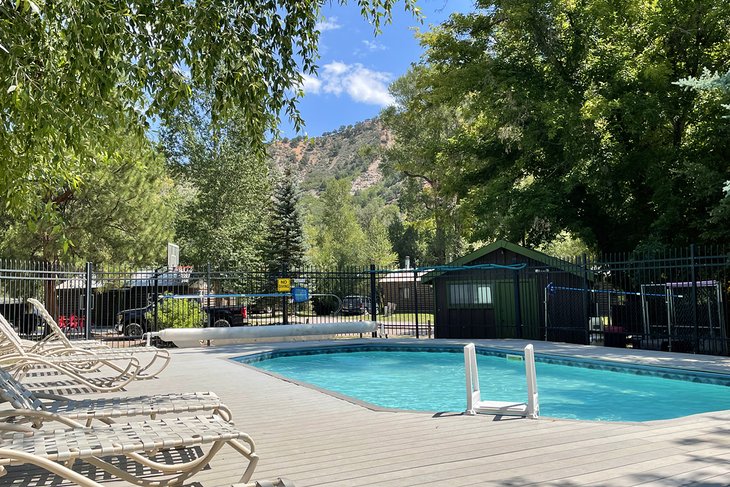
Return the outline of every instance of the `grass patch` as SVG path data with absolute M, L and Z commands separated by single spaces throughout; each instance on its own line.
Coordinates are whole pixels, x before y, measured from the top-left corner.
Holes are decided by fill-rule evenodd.
M 404 322 L 415 323 L 416 317 L 416 313 L 395 313 L 389 316 L 378 315 L 378 321 L 387 322 L 385 323 L 391 322 L 395 323 Z M 419 324 L 427 324 L 430 320 L 430 323 L 434 324 L 434 317 L 432 313 L 418 313 L 418 320 Z

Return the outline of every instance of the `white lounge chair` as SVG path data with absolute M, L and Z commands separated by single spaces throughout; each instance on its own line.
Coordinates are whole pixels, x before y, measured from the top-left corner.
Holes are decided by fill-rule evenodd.
M 117 391 L 136 378 L 137 374 L 141 368 L 138 359 L 128 353 L 105 353 L 103 357 L 96 356 L 91 352 L 81 352 L 71 355 L 51 355 L 45 356 L 27 352 L 20 339 L 7 321 L 0 313 L 0 367 L 5 368 L 17 380 L 21 380 L 30 370 L 38 368 L 49 368 L 69 377 L 98 392 L 108 392 Z M 115 375 L 108 377 L 91 377 L 95 372 L 103 372 L 105 368 L 111 369 Z
M 107 424 L 112 424 L 116 418 L 135 416 L 148 416 L 153 419 L 162 414 L 185 414 L 207 412 L 217 415 L 229 422 L 232 416 L 229 409 L 222 404 L 219 397 L 211 392 L 176 393 L 147 396 L 100 398 L 74 400 L 61 396 L 31 391 L 0 367 L 0 399 L 9 403 L 15 409 L 0 412 L 0 419 L 18 416 L 18 410 L 35 411 L 39 414 L 34 416 L 34 426 L 39 427 L 45 419 L 55 420 L 58 415 L 73 421 L 85 421 L 85 425 L 78 423 L 79 427 L 90 426 L 94 419 Z
M 121 351 L 112 349 L 97 341 L 77 340 L 71 341 L 48 312 L 43 304 L 33 298 L 29 298 L 28 302 L 33 306 L 49 328 L 49 334 L 42 340 L 33 345 L 28 351 L 43 355 L 65 355 L 74 354 L 78 352 L 89 353 L 103 357 L 105 353 L 117 354 Z M 154 378 L 168 366 L 170 361 L 170 355 L 167 350 L 147 346 L 149 347 L 140 347 L 126 348 L 123 352 L 132 354 L 140 360 L 142 367 L 137 375 L 137 379 L 145 379 Z M 144 361 L 140 358 L 144 356 L 152 358 Z
M 162 419 L 131 423 L 117 423 L 86 428 L 55 429 L 39 430 L 20 424 L 0 423 L 0 477 L 6 473 L 6 467 L 32 464 L 83 487 L 100 487 L 100 484 L 72 470 L 72 465 L 78 461 L 86 462 L 120 479 L 139 485 L 153 486 L 178 485 L 205 467 L 222 447 L 227 444 L 243 455 L 249 461 L 239 482 L 249 482 L 258 461 L 253 440 L 246 434 L 235 429 L 234 425 L 216 416 L 197 416 L 188 418 Z M 210 445 L 208 452 L 196 459 L 182 463 L 161 463 L 147 457 L 163 450 L 194 447 L 201 445 Z M 103 457 L 123 455 L 133 462 L 149 469 L 157 474 L 151 479 L 145 471 L 144 477 L 134 475 L 130 472 L 140 472 L 137 468 L 124 470 L 104 460 Z M 33 421 L 34 412 L 24 412 L 28 421 Z M 67 420 L 58 417 L 57 422 L 63 423 Z

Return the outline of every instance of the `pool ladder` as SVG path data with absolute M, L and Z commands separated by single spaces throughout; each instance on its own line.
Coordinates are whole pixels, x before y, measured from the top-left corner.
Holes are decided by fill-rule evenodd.
M 539 399 L 536 378 L 534 353 L 533 344 L 528 344 L 524 349 L 525 371 L 527 380 L 528 400 L 523 403 L 519 403 L 504 401 L 496 401 L 482 400 L 481 395 L 478 375 L 475 345 L 471 343 L 464 347 L 464 353 L 466 376 L 467 398 L 467 405 L 466 414 L 473 415 L 480 413 L 498 415 L 520 416 L 532 419 L 537 419 L 539 415 Z

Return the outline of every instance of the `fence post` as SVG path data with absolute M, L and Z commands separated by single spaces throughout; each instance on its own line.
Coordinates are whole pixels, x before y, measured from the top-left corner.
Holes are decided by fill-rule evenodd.
M 286 325 L 289 322 L 288 317 L 288 297 L 283 295 L 282 300 L 282 314 L 283 312 L 282 320 L 282 324 Z M 284 278 L 287 276 L 287 263 L 283 263 L 281 270 L 281 277 Z
M 587 265 L 587 256 L 585 252 L 582 255 L 583 279 L 583 288 L 584 290 L 582 294 L 584 320 L 583 322 L 585 337 L 585 344 L 590 345 L 590 340 L 589 321 L 590 317 L 589 306 L 589 285 Z
M 154 272 L 154 285 L 153 298 L 154 320 L 154 331 L 159 331 L 158 320 L 159 283 L 159 272 L 160 268 L 156 268 Z M 151 330 L 145 330 L 149 332 Z
M 413 282 L 414 302 L 416 337 L 417 339 L 420 338 L 419 329 L 419 312 L 418 289 L 417 283 L 418 275 L 418 271 L 414 267 L 413 274 Z
M 85 317 L 84 316 L 85 324 L 85 339 L 89 340 L 90 338 L 91 317 L 92 295 L 93 290 L 92 283 L 92 277 L 93 265 L 91 262 L 87 262 L 85 268 L 86 279 L 85 286 Z
M 519 271 L 515 269 L 513 278 L 514 286 L 515 316 L 516 338 L 523 338 L 523 328 L 521 312 L 521 299 L 520 288 Z
M 207 262 L 206 269 L 206 306 L 208 310 L 210 310 L 211 304 L 210 300 L 210 296 L 212 292 L 211 281 L 211 266 L 210 262 Z M 211 322 L 211 312 L 205 312 L 207 324 L 207 327 L 211 327 L 212 323 Z
M 370 308 L 371 321 L 377 322 L 377 300 L 376 277 L 376 267 L 374 263 L 371 263 L 369 269 L 370 269 L 369 276 L 370 288 L 370 292 L 371 310 Z M 377 331 L 372 333 L 372 337 L 375 338 L 377 337 Z
M 694 343 L 694 353 L 699 353 L 699 333 L 697 309 L 697 279 L 696 274 L 695 251 L 695 245 L 694 243 L 690 245 L 690 256 L 691 276 L 692 286 L 691 291 L 692 311 Z M 670 336 L 669 340 L 671 341 L 672 337 Z

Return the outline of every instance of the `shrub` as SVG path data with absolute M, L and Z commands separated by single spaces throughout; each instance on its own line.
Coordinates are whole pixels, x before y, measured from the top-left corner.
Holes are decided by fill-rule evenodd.
M 190 299 L 162 299 L 158 306 L 157 315 L 158 329 L 173 328 L 194 328 L 201 327 L 205 317 L 204 313 L 200 305 L 196 300 Z M 152 310 L 145 315 L 149 323 L 154 321 L 154 311 Z

